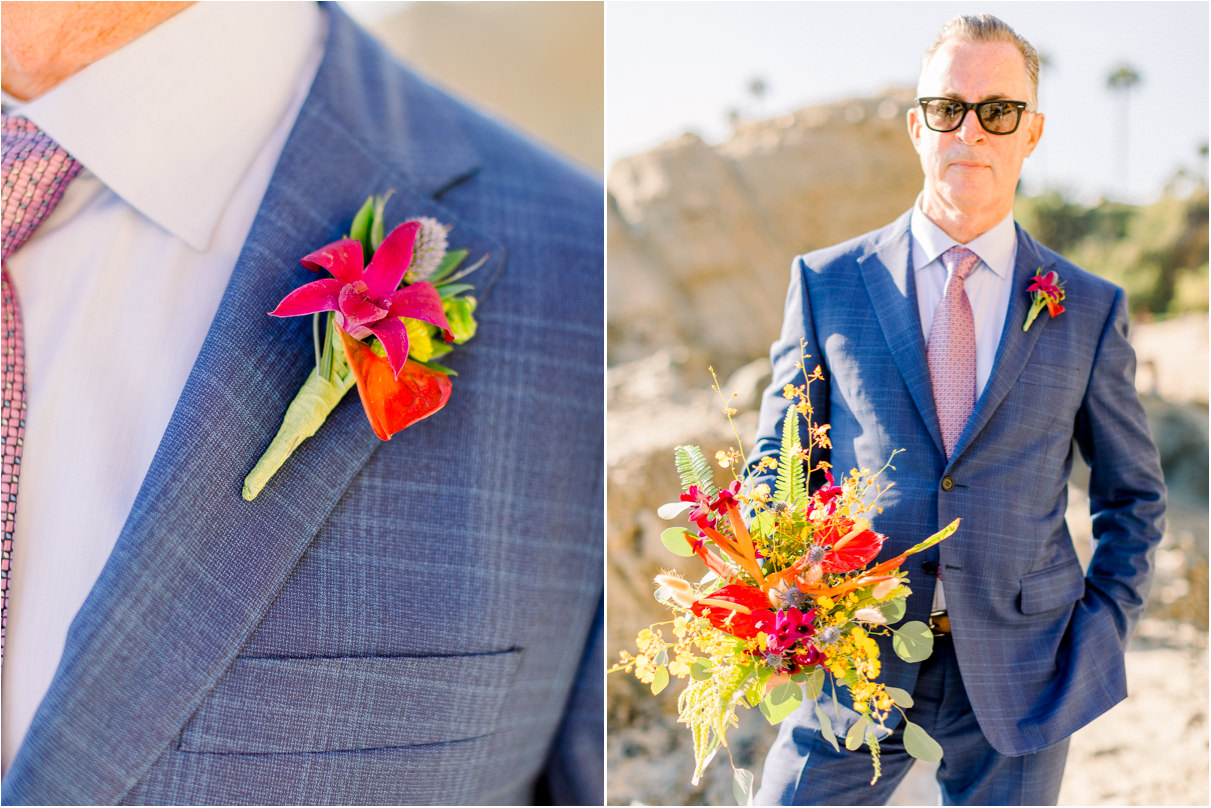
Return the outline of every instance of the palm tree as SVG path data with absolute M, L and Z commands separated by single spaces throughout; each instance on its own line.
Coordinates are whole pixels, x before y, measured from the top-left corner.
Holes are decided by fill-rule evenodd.
M 1111 71 L 1107 79 L 1107 88 L 1120 98 L 1120 120 L 1117 137 L 1117 153 L 1116 162 L 1119 167 L 1121 188 L 1125 192 L 1128 187 L 1128 153 L 1129 99 L 1130 91 L 1141 82 L 1141 74 L 1128 63 L 1122 63 Z
M 754 119 L 759 118 L 761 113 L 761 103 L 769 88 L 767 83 L 761 76 L 756 76 L 749 80 L 747 87 L 748 92 L 755 100 L 754 108 L 755 110 Z

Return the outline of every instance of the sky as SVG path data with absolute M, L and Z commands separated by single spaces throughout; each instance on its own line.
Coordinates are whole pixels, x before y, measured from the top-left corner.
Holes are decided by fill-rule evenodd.
M 617 0 L 607 3 L 606 165 L 692 130 L 713 143 L 728 138 L 727 111 L 738 108 L 747 119 L 765 119 L 814 104 L 870 95 L 889 87 L 914 87 L 921 54 L 947 19 L 962 13 L 994 13 L 1036 46 L 1046 61 L 1040 76 L 1040 110 L 1046 115 L 1043 140 L 1022 171 L 1023 190 L 1031 194 L 1052 187 L 1086 204 L 1102 197 L 1139 203 L 1152 201 L 1179 169 L 1206 176 L 1207 159 L 1198 152 L 1208 141 L 1208 3 L 1199 1 L 1165 2 L 920 2 L 665 2 Z M 1127 96 L 1126 148 L 1122 140 L 1123 100 L 1107 89 L 1107 76 L 1123 62 L 1132 66 L 1142 80 Z M 753 77 L 760 77 L 769 88 L 759 102 L 747 89 Z

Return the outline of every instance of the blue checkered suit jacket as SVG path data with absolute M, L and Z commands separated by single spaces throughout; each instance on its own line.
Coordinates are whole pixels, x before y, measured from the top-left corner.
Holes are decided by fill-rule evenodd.
M 70 629 L 61 665 L 3 782 L 4 804 L 372 803 L 515 804 L 536 800 L 598 805 L 602 800 L 601 572 L 603 215 L 601 185 L 408 74 L 334 6 L 325 3 L 330 28 L 322 65 L 288 141 L 205 343 L 112 556 Z M 240 499 L 241 482 L 274 435 L 286 407 L 315 361 L 307 318 L 277 319 L 266 315 L 286 293 L 314 277 L 298 258 L 340 237 L 366 196 L 395 189 L 388 216 L 428 215 L 453 226 L 451 244 L 491 258 L 475 275 L 480 332 L 449 360 L 459 374 L 447 408 L 385 442 L 376 439 L 355 395 L 350 394 L 251 504 Z
M 880 558 L 893 557 L 959 516 L 963 521 L 957 535 L 906 562 L 912 585 L 906 620 L 927 620 L 938 568 L 943 576 L 955 650 L 978 722 L 991 744 L 1003 754 L 1022 755 L 1057 742 L 1125 698 L 1124 648 L 1146 600 L 1155 547 L 1161 538 L 1165 493 L 1159 461 L 1134 385 L 1135 356 L 1127 340 L 1127 304 L 1122 290 L 1066 261 L 1019 230 L 1012 299 L 991 377 L 949 462 L 945 459 L 932 394 L 911 269 L 909 214 L 880 230 L 794 260 L 781 335 L 771 350 L 773 381 L 763 400 L 754 457 L 778 452 L 784 383 L 800 384 L 801 341 L 827 378 L 810 390 L 818 422 L 831 422 L 831 463 L 840 475 L 852 468 L 878 469 L 900 448 L 885 481 L 894 483 L 872 524 L 889 538 Z M 1090 502 L 1096 548 L 1087 570 L 1083 572 L 1065 521 L 1074 444 L 1091 465 Z M 1022 329 L 1030 299 L 1025 287 L 1039 267 L 1057 271 L 1067 287 L 1066 310 L 1055 319 L 1042 313 L 1026 333 Z M 912 691 L 917 667 L 903 663 L 886 643 L 882 649 L 884 682 Z M 815 725 L 811 709 L 801 709 L 789 721 Z

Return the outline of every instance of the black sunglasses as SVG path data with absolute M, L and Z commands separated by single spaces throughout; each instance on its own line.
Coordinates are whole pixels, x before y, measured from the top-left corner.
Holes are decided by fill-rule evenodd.
M 1005 100 L 994 100 L 972 103 L 952 98 L 938 97 L 923 97 L 916 99 L 922 110 L 925 123 L 929 129 L 939 132 L 952 132 L 960 127 L 968 111 L 974 109 L 980 123 L 984 130 L 991 134 L 1004 135 L 1012 134 L 1018 128 L 1023 112 L 1028 106 L 1028 102 Z

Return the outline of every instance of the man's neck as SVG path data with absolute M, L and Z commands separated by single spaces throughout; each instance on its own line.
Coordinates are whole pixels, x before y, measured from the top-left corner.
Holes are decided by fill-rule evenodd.
M 0 35 L 3 90 L 18 100 L 27 101 L 40 96 L 88 65 L 106 56 L 187 7 L 190 2 L 65 2 L 61 3 L 13 2 L 4 3 L 4 25 Z
M 959 244 L 967 244 L 991 229 L 1004 219 L 1012 211 L 1012 198 L 1007 208 L 1004 204 L 974 210 L 959 207 L 948 203 L 936 195 L 932 195 L 925 191 L 920 196 L 917 203 L 920 210 L 928 219 Z

